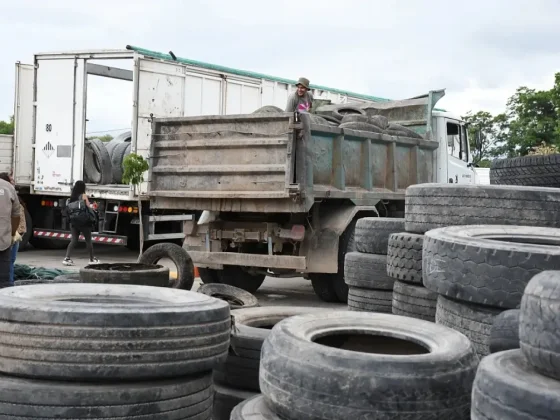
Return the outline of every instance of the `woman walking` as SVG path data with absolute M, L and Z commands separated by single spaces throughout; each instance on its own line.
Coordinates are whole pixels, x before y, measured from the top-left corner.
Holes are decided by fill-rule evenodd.
M 93 212 L 90 207 L 90 204 L 87 195 L 85 194 L 86 186 L 84 182 L 80 180 L 73 185 L 71 195 L 66 204 L 66 213 L 70 221 L 72 238 L 70 243 L 67 248 L 66 255 L 63 261 L 63 265 L 68 266 L 75 265 L 70 257 L 75 247 L 79 240 L 80 232 L 83 236 L 89 253 L 90 264 L 100 263 L 98 259 L 94 257 L 92 242 L 92 224 L 95 219 Z

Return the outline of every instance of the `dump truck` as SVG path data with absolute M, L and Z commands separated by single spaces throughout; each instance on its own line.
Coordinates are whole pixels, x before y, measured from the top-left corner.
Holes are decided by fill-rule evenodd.
M 27 233 L 20 250 L 29 240 L 35 248 L 48 249 L 66 247 L 71 238 L 68 222 L 61 211 L 75 181 L 85 179 L 90 200 L 96 204 L 99 215 L 99 222 L 93 236 L 93 242 L 138 249 L 140 225 L 144 225 L 145 243 L 149 245 L 157 241 L 175 241 L 182 244 L 184 238 L 183 223 L 193 216 L 186 209 L 161 210 L 150 207 L 146 181 L 137 189 L 123 183 L 120 177 L 122 158 L 128 153 L 136 153 L 146 158 L 151 148 L 151 131 L 153 118 L 250 113 L 264 105 L 284 107 L 287 98 L 295 89 L 295 81 L 157 52 L 133 46 L 122 49 L 66 51 L 36 53 L 31 64 L 17 62 L 15 66 L 15 135 L 0 137 L 0 168 L 13 174 L 19 194 L 26 204 Z M 130 98 L 115 106 L 131 118 L 127 136 L 114 139 L 119 145 L 112 149 L 101 141 L 90 139 L 89 128 L 94 122 L 88 99 L 95 95 L 91 90 L 106 80 L 130 86 Z M 312 84 L 314 98 L 337 104 L 384 101 L 380 98 Z M 143 216 L 140 221 L 137 199 L 142 200 Z
M 344 255 L 354 247 L 351 239 L 358 219 L 365 217 L 403 218 L 405 189 L 410 185 L 424 183 L 475 183 L 465 123 L 445 112 L 434 110 L 434 106 L 445 95 L 445 90 L 434 90 L 424 95 L 404 100 L 355 104 L 353 109 L 363 115 L 384 117 L 390 122 L 406 129 L 403 135 L 384 134 L 319 123 L 315 115 L 280 112 L 164 118 L 155 118 L 152 123 L 148 193 L 151 208 L 163 211 L 181 210 L 194 212 L 194 219 L 184 222 L 185 241 L 183 246 L 191 256 L 204 283 L 221 282 L 256 292 L 266 276 L 281 278 L 300 276 L 310 279 L 317 295 L 321 297 L 325 288 L 344 285 Z

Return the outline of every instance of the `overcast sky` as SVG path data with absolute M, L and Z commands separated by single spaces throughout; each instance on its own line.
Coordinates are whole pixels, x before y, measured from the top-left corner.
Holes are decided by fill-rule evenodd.
M 127 1 L 123 0 L 69 1 L 65 0 L 33 1 L 3 2 L 0 33 L 3 42 L 0 72 L 0 119 L 7 119 L 13 112 L 14 66 L 15 61 L 32 62 L 33 53 L 77 49 L 122 48 L 129 44 L 163 52 L 171 50 L 179 56 L 294 79 L 305 75 L 313 83 L 387 98 L 400 99 L 426 93 L 429 89 L 447 88 L 446 96 L 438 105 L 459 114 L 472 110 L 503 111 L 508 98 L 520 84 L 544 90 L 552 87 L 554 73 L 560 71 L 560 0 L 472 0 L 468 1 L 440 0 L 324 0 L 288 1 L 283 8 L 279 1 L 235 0 L 191 0 Z M 121 104 L 130 98 L 129 85 L 117 82 L 118 86 L 108 85 L 89 90 L 89 116 L 97 116 L 95 129 L 116 129 L 130 126 L 130 108 L 121 111 Z

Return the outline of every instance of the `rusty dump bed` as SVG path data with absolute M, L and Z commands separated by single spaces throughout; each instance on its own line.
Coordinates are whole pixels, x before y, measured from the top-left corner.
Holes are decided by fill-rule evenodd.
M 316 199 L 349 199 L 357 205 L 374 205 L 381 199 L 404 199 L 404 190 L 411 184 L 432 182 L 435 172 L 435 150 L 438 146 L 437 142 L 416 138 L 400 137 L 328 126 L 311 124 L 308 115 L 302 115 L 300 122 L 294 123 L 292 113 L 267 113 L 259 114 L 154 119 L 152 129 L 152 147 L 150 156 L 149 189 L 151 208 L 248 212 L 278 212 L 307 213 Z

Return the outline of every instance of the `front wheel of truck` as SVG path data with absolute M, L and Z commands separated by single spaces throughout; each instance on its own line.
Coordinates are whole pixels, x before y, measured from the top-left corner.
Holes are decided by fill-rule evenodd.
M 257 291 L 264 281 L 266 275 L 262 274 L 252 274 L 246 271 L 241 266 L 225 266 L 219 273 L 220 283 L 229 285 L 240 288 L 249 292 L 253 293 Z

